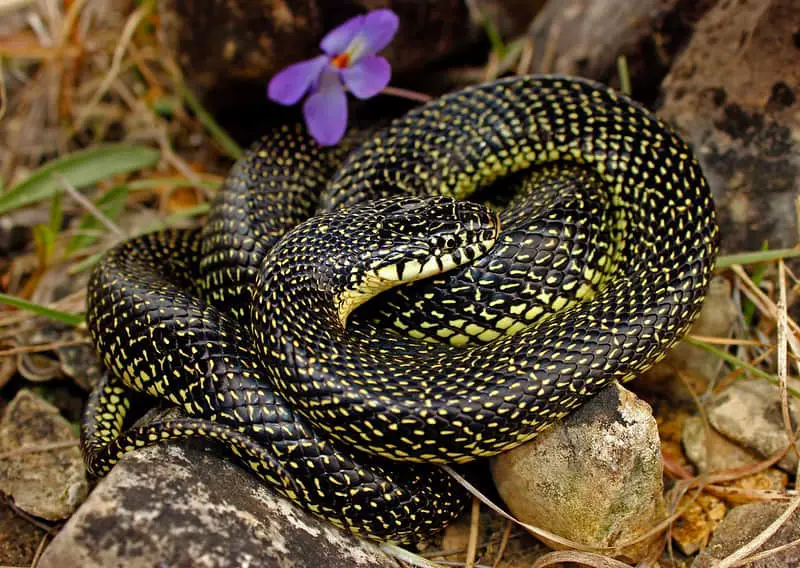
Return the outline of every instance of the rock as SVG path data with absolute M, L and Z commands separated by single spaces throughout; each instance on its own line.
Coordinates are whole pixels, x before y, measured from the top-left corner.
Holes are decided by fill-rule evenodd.
M 795 200 L 799 190 L 800 152 L 800 44 L 797 33 L 800 28 L 800 13 L 796 0 L 718 1 L 698 22 L 693 36 L 663 82 L 663 102 L 659 115 L 678 127 L 695 149 L 711 186 L 720 216 L 722 241 L 724 251 L 758 250 L 766 240 L 771 248 L 792 247 L 798 239 Z
M 715 529 L 725 516 L 727 508 L 724 502 L 715 496 L 707 494 L 696 495 L 691 491 L 683 496 L 679 502 L 677 509 L 683 511 L 682 515 L 672 524 L 671 533 L 673 539 L 683 553 L 688 555 L 694 554 L 706 546 Z
M 657 427 L 649 406 L 618 384 L 606 389 L 567 418 L 546 430 L 532 441 L 492 459 L 491 469 L 499 494 L 512 512 L 518 519 L 584 544 L 603 547 L 622 544 L 646 532 L 664 516 L 662 469 Z M 622 557 L 636 562 L 647 551 L 649 541 L 626 548 Z
M 708 409 L 708 418 L 711 425 L 723 435 L 764 457 L 771 457 L 784 450 L 790 441 L 784 424 L 778 387 L 759 379 L 738 382 L 728 387 L 715 396 Z M 788 473 L 794 473 L 797 467 L 798 455 L 790 449 L 776 465 Z M 793 425 L 797 424 L 800 417 L 796 402 L 790 397 L 790 412 Z
M 692 416 L 685 420 L 682 435 L 682 441 L 686 456 L 694 463 L 701 472 L 710 471 L 720 471 L 738 468 L 758 463 L 761 459 L 722 436 L 711 427 L 707 428 L 699 416 Z
M 637 386 L 659 392 L 677 402 L 692 402 L 694 398 L 686 385 L 687 381 L 695 395 L 703 394 L 718 376 L 722 363 L 718 356 L 686 342 L 681 342 L 668 352 L 665 358 L 646 372 Z M 732 299 L 731 283 L 723 276 L 717 276 L 712 279 L 701 312 L 689 332 L 694 335 L 713 337 L 729 337 L 739 312 Z
M 692 564 L 692 568 L 713 568 L 717 561 L 731 554 L 749 542 L 780 516 L 786 509 L 786 503 L 768 502 L 759 502 L 736 507 L 730 511 L 724 520 L 717 528 L 707 548 L 701 552 Z M 764 551 L 797 540 L 800 536 L 800 511 L 796 510 L 789 518 L 757 551 Z M 745 565 L 749 568 L 780 568 L 800 565 L 800 547 L 791 546 L 760 560 Z
M 83 505 L 70 519 L 45 551 L 39 564 L 40 568 L 125 566 L 131 568 L 160 566 L 227 567 L 249 566 L 272 567 L 393 567 L 397 565 L 373 544 L 360 540 L 306 513 L 268 490 L 257 478 L 228 460 L 202 450 L 195 444 L 159 444 L 127 454 L 97 486 Z
M 8 457 L 0 458 L 0 490 L 13 498 L 16 506 L 32 515 L 50 520 L 59 520 L 68 517 L 86 497 L 88 486 L 76 436 L 71 426 L 60 414 L 58 409 L 26 390 L 20 390 L 5 410 L 0 427 L 0 454 L 12 453 Z M 72 446 L 40 451 L 25 451 L 14 453 L 22 447 L 44 446 L 60 442 L 74 442 Z
M 622 55 L 626 57 L 634 98 L 646 104 L 656 100 L 656 90 L 672 61 L 687 42 L 694 25 L 714 0 L 585 0 L 562 0 L 547 3 L 530 25 L 528 35 L 533 47 L 528 71 L 578 75 L 619 86 L 617 58 Z
M 654 410 L 658 426 L 661 446 L 662 460 L 667 470 L 674 468 L 683 470 L 691 475 L 694 471 L 694 466 L 686 457 L 682 448 L 681 438 L 684 423 L 691 415 L 684 409 L 663 406 Z

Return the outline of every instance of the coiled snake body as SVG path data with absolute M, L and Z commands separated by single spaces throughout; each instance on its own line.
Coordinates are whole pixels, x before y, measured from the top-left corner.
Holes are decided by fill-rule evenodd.
M 335 524 L 371 538 L 402 542 L 424 539 L 453 519 L 463 504 L 462 491 L 431 463 L 462 463 L 518 446 L 616 380 L 626 381 L 653 364 L 683 335 L 701 306 L 718 249 L 718 230 L 708 186 L 688 146 L 649 113 L 615 92 L 587 81 L 554 77 L 514 77 L 456 92 L 415 109 L 351 151 L 320 149 L 296 126 L 276 131 L 258 142 L 230 173 L 202 231 L 166 231 L 133 239 L 110 251 L 94 271 L 89 286 L 88 321 L 93 340 L 110 374 L 91 396 L 82 427 L 83 452 L 90 471 L 104 475 L 125 451 L 161 440 L 197 436 L 219 439 L 275 490 Z M 179 406 L 184 415 L 127 427 L 129 409 L 136 406 L 135 390 Z M 466 200 L 508 187 L 520 188 L 499 214 Z M 392 290 L 353 312 L 367 297 L 396 284 Z

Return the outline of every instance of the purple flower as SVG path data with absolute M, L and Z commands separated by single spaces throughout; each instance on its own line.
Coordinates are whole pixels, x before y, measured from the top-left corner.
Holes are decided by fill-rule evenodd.
M 334 145 L 341 139 L 346 129 L 348 112 L 345 87 L 359 99 L 365 99 L 376 95 L 388 85 L 391 75 L 391 67 L 386 58 L 374 55 L 383 49 L 394 37 L 400 20 L 392 10 L 381 9 L 351 18 L 327 34 L 320 43 L 323 55 L 291 65 L 274 76 L 268 85 L 268 98 L 283 105 L 294 105 L 307 93 L 311 93 L 303 105 L 303 114 L 310 132 L 320 145 Z

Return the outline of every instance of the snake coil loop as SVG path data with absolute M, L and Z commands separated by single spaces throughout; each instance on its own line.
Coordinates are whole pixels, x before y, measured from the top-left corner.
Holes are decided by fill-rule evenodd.
M 689 147 L 665 125 L 636 104 L 606 88 L 584 80 L 541 76 L 510 78 L 456 92 L 419 107 L 351 150 L 318 148 L 298 126 L 279 129 L 263 138 L 234 166 L 201 231 L 165 231 L 132 239 L 108 252 L 93 272 L 88 291 L 88 322 L 93 341 L 109 374 L 90 399 L 81 428 L 86 465 L 96 474 L 105 474 L 126 450 L 161 440 L 196 436 L 220 440 L 278 492 L 333 523 L 367 537 L 398 542 L 424 540 L 456 516 L 464 502 L 463 492 L 432 463 L 465 462 L 519 445 L 614 381 L 626 381 L 649 367 L 682 337 L 701 307 L 718 250 L 718 227 L 709 188 Z M 187 417 L 126 426 L 136 390 L 180 408 Z M 485 207 L 441 198 L 499 201 L 500 234 Z M 390 282 L 400 284 L 352 313 L 354 306 Z M 389 225 L 403 236 L 402 247 L 383 238 Z

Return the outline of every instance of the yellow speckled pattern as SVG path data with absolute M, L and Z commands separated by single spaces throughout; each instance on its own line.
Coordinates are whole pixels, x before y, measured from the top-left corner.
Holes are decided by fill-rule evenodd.
M 371 538 L 401 542 L 424 539 L 453 519 L 464 503 L 463 493 L 431 463 L 460 463 L 495 454 L 530 439 L 613 381 L 630 379 L 656 362 L 684 333 L 699 311 L 717 254 L 719 232 L 708 186 L 689 147 L 651 114 L 612 91 L 591 82 L 554 77 L 514 77 L 460 91 L 422 105 L 351 151 L 318 149 L 301 130 L 289 126 L 265 137 L 233 168 L 201 234 L 190 231 L 163 232 L 134 239 L 109 252 L 94 271 L 89 287 L 88 327 L 110 375 L 91 397 L 82 428 L 84 455 L 90 470 L 102 475 L 129 449 L 166 439 L 201 437 L 219 440 L 277 491 L 335 524 Z M 186 417 L 126 429 L 128 409 L 136 406 L 133 390 L 180 407 Z M 498 217 L 479 204 L 453 200 L 490 198 L 500 180 L 522 189 L 518 196 L 505 198 Z M 395 287 L 351 314 L 353 307 L 391 285 Z

